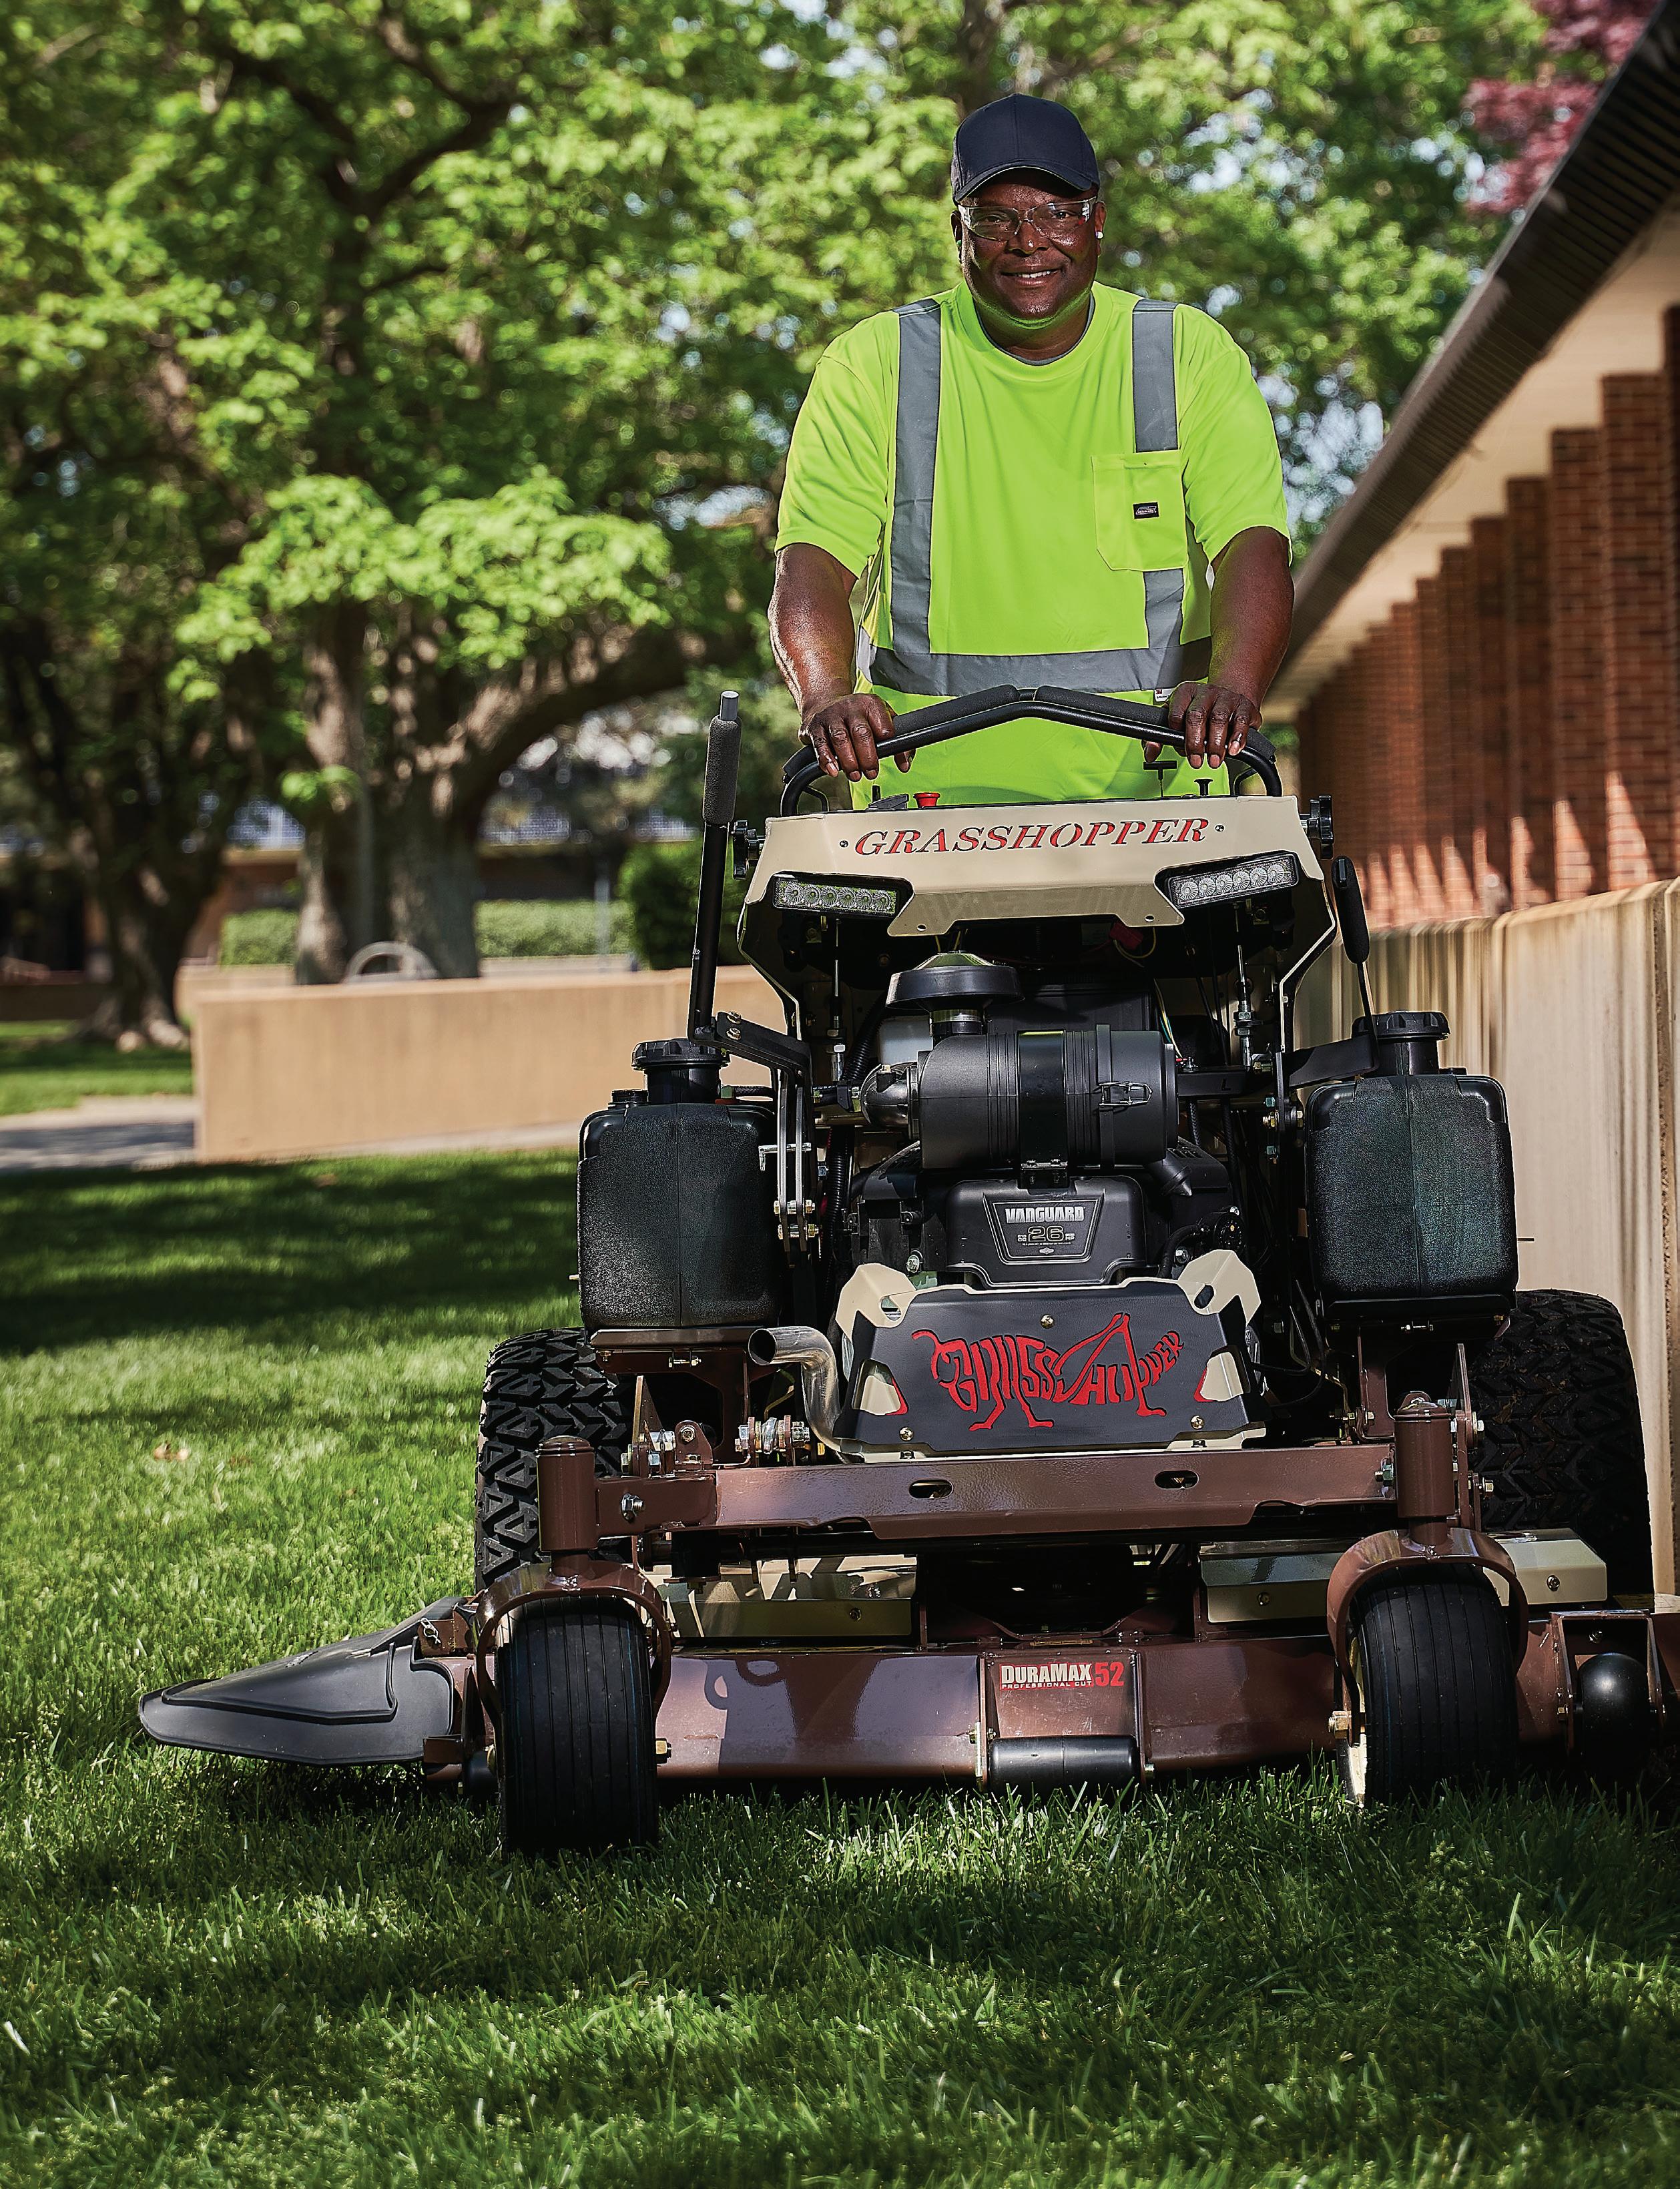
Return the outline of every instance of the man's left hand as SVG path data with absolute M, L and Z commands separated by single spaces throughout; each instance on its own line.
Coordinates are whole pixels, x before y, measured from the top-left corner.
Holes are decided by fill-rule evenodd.
M 1261 706 L 1251 694 L 1232 685 L 1190 681 L 1180 684 L 1174 692 L 1168 709 L 1172 727 L 1184 733 L 1185 757 L 1192 767 L 1218 767 L 1242 751 L 1250 734 L 1261 726 Z M 1163 748 L 1147 742 L 1143 748 L 1145 761 L 1152 763 Z

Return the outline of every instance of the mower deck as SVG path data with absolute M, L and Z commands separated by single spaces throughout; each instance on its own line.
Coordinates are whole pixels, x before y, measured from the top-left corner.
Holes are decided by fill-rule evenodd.
M 542 1555 L 471 1599 L 444 1601 L 397 1627 L 228 1677 L 147 1696 L 142 1722 L 160 1741 L 281 1760 L 320 1762 L 423 1762 L 431 1785 L 488 1783 L 497 1722 L 495 1654 L 517 1620 L 602 1595 L 634 1606 L 643 1621 L 658 1703 L 655 1748 L 660 1779 L 684 1783 L 767 1778 L 1123 1784 L 1143 1776 L 1306 1755 L 1348 1734 L 1347 1631 L 1352 1600 L 1370 1581 L 1402 1567 L 1470 1565 L 1488 1575 L 1507 1604 L 1517 1669 L 1519 1737 L 1531 1748 L 1575 1746 L 1581 1668 L 1607 1655 L 1624 1671 L 1620 1705 L 1643 1713 L 1650 1743 L 1672 1730 L 1680 1674 L 1680 1612 L 1604 1605 L 1531 1609 L 1510 1553 L 1476 1525 L 1474 1478 L 1454 1460 L 1461 1417 L 1421 1402 L 1399 1411 L 1392 1440 L 1290 1449 L 1132 1452 L 798 1467 L 716 1464 L 693 1425 L 681 1425 L 675 1454 L 638 1444 L 626 1474 L 597 1479 L 587 1445 L 555 1440 L 539 1456 Z M 980 1617 L 956 1633 L 918 1596 L 908 1601 L 902 1637 L 851 1640 L 838 1631 L 846 1594 L 835 1593 L 834 1639 L 720 1642 L 679 1627 L 648 1567 L 714 1536 L 747 1558 L 871 1557 L 995 1541 L 1112 1543 L 1252 1528 L 1263 1520 L 1286 1538 L 1348 1542 L 1322 1585 L 1321 1609 L 1301 1614 L 1298 1581 L 1275 1621 L 1259 1596 L 1240 1626 L 1196 1585 L 1174 1604 L 1148 1601 L 1102 1632 L 1019 1632 Z

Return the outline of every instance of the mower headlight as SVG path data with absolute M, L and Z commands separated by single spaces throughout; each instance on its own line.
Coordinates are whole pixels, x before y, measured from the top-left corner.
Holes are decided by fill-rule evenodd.
M 891 918 L 898 908 L 898 897 L 892 888 L 864 887 L 800 880 L 779 874 L 772 883 L 772 901 L 777 909 L 846 913 L 875 918 Z
M 1164 878 L 1162 885 L 1171 902 L 1181 911 L 1203 906 L 1238 902 L 1261 894 L 1293 890 L 1301 877 L 1298 861 L 1293 853 L 1268 853 L 1219 865 L 1205 867 Z

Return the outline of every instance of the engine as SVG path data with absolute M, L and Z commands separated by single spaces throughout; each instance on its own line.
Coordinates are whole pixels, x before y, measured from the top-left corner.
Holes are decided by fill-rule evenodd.
M 898 975 L 891 990 L 863 1100 L 871 1126 L 902 1136 L 904 1145 L 863 1174 L 852 1192 L 851 1227 L 855 1259 L 994 1286 L 1093 1284 L 1147 1272 L 1171 1276 L 1210 1247 L 1240 1245 L 1240 1216 L 1225 1163 L 1179 1136 L 1178 1062 L 1147 995 L 1051 981 L 1027 997 L 1014 969 L 953 953 Z

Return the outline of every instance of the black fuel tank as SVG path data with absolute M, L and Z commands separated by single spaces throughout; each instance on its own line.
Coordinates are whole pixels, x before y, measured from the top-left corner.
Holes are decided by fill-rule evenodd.
M 1518 1264 L 1511 1145 L 1503 1089 L 1491 1078 L 1434 1072 L 1371 1077 L 1318 1089 L 1306 1106 L 1305 1168 L 1308 1230 L 1314 1273 L 1321 1296 L 1331 1306 L 1500 1308 L 1514 1293 Z
M 769 1121 L 745 1106 L 717 1103 L 617 1104 L 587 1120 L 582 1134 L 577 1187 L 581 1319 L 585 1328 L 680 1328 L 772 1321 L 780 1319 L 783 1259 L 774 1231 L 770 1193 L 758 1157 Z

